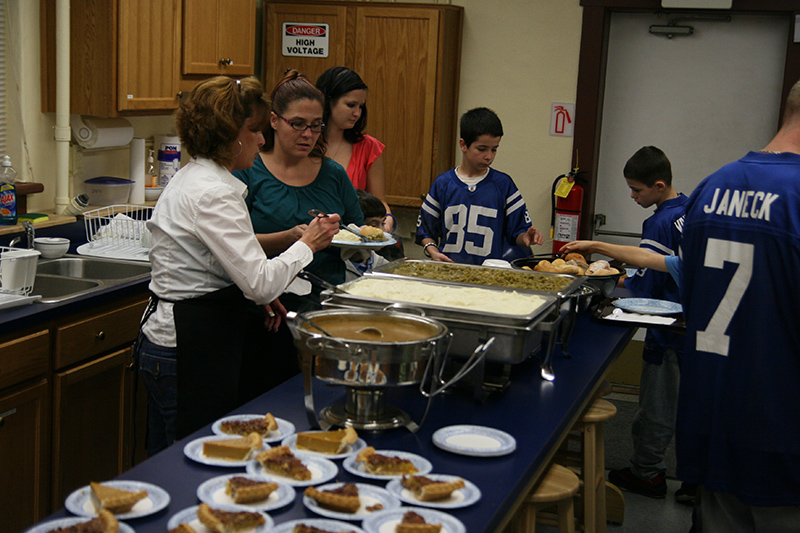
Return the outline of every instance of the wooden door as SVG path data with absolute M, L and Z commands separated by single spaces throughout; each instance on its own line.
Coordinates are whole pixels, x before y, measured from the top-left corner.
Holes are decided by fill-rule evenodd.
M 52 499 L 54 508 L 60 507 L 71 492 L 92 480 L 101 481 L 113 478 L 122 473 L 130 459 L 124 455 L 130 450 L 128 443 L 130 436 L 130 378 L 128 368 L 131 358 L 131 348 L 129 347 L 54 375 Z
M 387 145 L 384 153 L 387 201 L 393 205 L 419 207 L 420 196 L 427 193 L 436 173 L 433 165 L 436 124 L 437 69 L 439 37 L 439 11 L 434 9 L 365 6 L 356 8 L 355 63 L 354 68 L 369 87 L 368 105 L 369 113 L 367 131 Z
M 254 74 L 256 10 L 255 0 L 186 0 L 183 5 L 183 45 L 182 74 L 187 75 L 213 75 L 222 74 L 234 76 L 245 76 Z
M 266 4 L 266 19 L 264 27 L 264 77 L 266 90 L 270 92 L 288 68 L 294 68 L 307 76 L 312 83 L 328 68 L 346 64 L 346 21 L 347 7 L 328 4 L 320 5 Z M 286 55 L 283 49 L 283 23 L 327 24 L 329 33 L 329 49 L 327 57 L 301 57 Z
M 50 511 L 48 500 L 50 472 L 48 459 L 49 449 L 49 428 L 50 424 L 49 409 L 48 382 L 42 378 L 38 383 L 14 393 L 0 397 L 0 463 L 0 513 L 3 531 L 21 531 L 48 515 Z
M 180 76 L 180 0 L 119 0 L 118 27 L 118 74 L 117 107 L 118 111 L 151 110 L 168 110 L 177 108 Z

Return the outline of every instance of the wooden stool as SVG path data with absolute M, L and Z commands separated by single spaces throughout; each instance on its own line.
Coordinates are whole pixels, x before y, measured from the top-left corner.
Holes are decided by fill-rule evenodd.
M 586 410 L 570 431 L 556 455 L 556 461 L 572 468 L 577 472 L 582 484 L 578 496 L 580 501 L 578 529 L 590 532 L 604 533 L 606 529 L 606 494 L 603 422 L 616 416 L 616 407 L 609 401 L 597 398 Z M 615 500 L 613 521 L 621 523 L 624 515 L 624 501 Z
M 536 489 L 527 497 L 515 518 L 512 530 L 518 533 L 534 533 L 537 520 L 537 511 L 548 507 L 557 506 L 557 521 L 558 531 L 562 533 L 575 533 L 573 496 L 579 491 L 580 482 L 576 474 L 569 469 L 557 464 L 553 464 L 544 476 Z

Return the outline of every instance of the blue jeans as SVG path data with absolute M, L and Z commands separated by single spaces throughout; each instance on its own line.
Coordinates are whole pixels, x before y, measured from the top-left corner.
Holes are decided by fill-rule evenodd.
M 147 389 L 148 395 L 148 408 L 146 445 L 148 456 L 154 455 L 176 441 L 177 397 L 177 348 L 171 348 L 158 345 L 148 340 L 146 336 L 140 332 L 137 341 L 135 354 L 138 362 L 139 374 Z

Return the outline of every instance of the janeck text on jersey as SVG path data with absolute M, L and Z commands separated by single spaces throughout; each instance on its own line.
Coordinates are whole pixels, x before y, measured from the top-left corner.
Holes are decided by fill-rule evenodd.
M 762 219 L 768 221 L 770 220 L 770 208 L 772 203 L 779 198 L 778 194 L 771 193 L 760 191 L 745 191 L 726 189 L 721 194 L 721 189 L 717 188 L 714 193 L 711 205 L 706 204 L 703 208 L 705 213 L 714 213 L 718 215 L 734 216 L 741 218 L 747 218 Z

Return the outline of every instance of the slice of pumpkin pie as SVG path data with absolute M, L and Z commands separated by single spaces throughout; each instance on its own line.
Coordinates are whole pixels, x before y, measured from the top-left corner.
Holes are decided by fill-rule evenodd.
M 347 446 L 356 442 L 358 438 L 357 432 L 351 426 L 340 430 L 330 431 L 302 432 L 297 434 L 296 443 L 297 449 L 306 450 L 327 454 L 337 454 L 342 453 Z
M 265 519 L 260 513 L 244 511 L 225 511 L 213 508 L 202 502 L 198 507 L 197 514 L 198 520 L 205 526 L 212 531 L 218 533 L 236 533 L 253 528 L 265 523 Z
M 256 432 L 252 432 L 248 436 L 229 439 L 214 439 L 203 441 L 203 453 L 206 457 L 234 461 L 244 461 L 248 459 L 251 453 L 259 449 L 263 446 L 262 436 Z
M 146 490 L 130 491 L 94 482 L 90 482 L 91 494 L 91 498 L 95 508 L 98 511 L 105 509 L 114 514 L 120 514 L 129 512 L 137 502 L 146 498 L 148 494 Z

